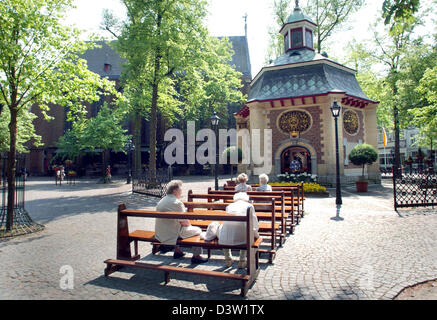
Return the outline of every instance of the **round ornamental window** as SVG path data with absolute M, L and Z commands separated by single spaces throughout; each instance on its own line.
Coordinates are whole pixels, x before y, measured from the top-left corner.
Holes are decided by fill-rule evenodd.
M 297 132 L 301 133 L 305 132 L 310 129 L 311 125 L 311 116 L 307 113 L 303 111 L 292 111 L 282 114 L 278 122 L 279 127 L 283 132 L 288 133 Z
M 348 110 L 344 112 L 343 119 L 344 127 L 346 132 L 351 135 L 356 135 L 359 131 L 359 120 L 358 116 L 355 112 L 351 110 Z

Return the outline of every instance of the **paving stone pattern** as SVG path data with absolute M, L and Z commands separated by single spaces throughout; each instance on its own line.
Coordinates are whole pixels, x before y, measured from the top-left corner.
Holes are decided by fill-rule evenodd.
M 261 259 L 261 270 L 258 279 L 249 292 L 247 299 L 392 299 L 405 287 L 437 277 L 437 210 L 404 210 L 398 214 L 392 209 L 392 191 L 388 183 L 382 186 L 371 187 L 369 194 L 357 196 L 353 189 L 346 188 L 343 192 L 343 207 L 336 208 L 334 198 L 309 198 L 306 202 L 306 216 L 278 253 L 273 265 L 268 265 L 266 257 Z M 28 182 L 26 208 L 37 222 L 45 224 L 46 228 L 40 233 L 0 242 L 0 299 L 230 299 L 239 299 L 239 283 L 209 278 L 196 278 L 185 275 L 173 275 L 169 284 L 165 287 L 163 274 L 155 271 L 128 268 L 104 278 L 104 259 L 115 258 L 116 242 L 116 210 L 118 203 L 126 203 L 128 208 L 154 208 L 158 199 L 130 194 L 129 187 L 121 179 L 110 185 L 98 184 L 90 180 L 81 180 L 74 186 L 55 186 L 53 180 L 33 178 Z M 152 256 L 150 244 L 144 243 L 139 245 L 143 261 L 189 266 L 191 252 L 181 261 L 172 260 L 172 254 Z M 213 183 L 212 177 L 186 177 L 184 188 L 184 197 L 190 188 L 197 192 L 205 192 Z M 63 276 L 60 272 L 61 266 L 71 266 L 74 273 L 74 289 L 62 290 L 60 284 Z M 195 267 L 221 271 L 226 270 L 222 252 L 216 251 L 208 264 Z M 154 229 L 154 219 L 135 219 L 131 221 L 130 228 Z M 228 272 L 238 272 L 236 261 Z

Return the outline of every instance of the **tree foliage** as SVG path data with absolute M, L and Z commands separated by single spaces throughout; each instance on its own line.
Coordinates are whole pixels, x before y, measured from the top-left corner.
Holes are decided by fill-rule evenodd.
M 348 158 L 353 164 L 358 166 L 362 166 L 363 169 L 362 174 L 364 177 L 364 173 L 365 165 L 370 165 L 374 163 L 378 158 L 378 154 L 374 147 L 368 144 L 360 144 L 353 148 L 349 154 Z
M 29 144 L 30 143 L 34 146 L 41 146 L 41 136 L 37 135 L 34 128 L 33 121 L 36 117 L 34 114 L 26 110 L 21 110 L 17 120 L 17 153 L 24 153 L 28 152 Z M 0 118 L 0 151 L 8 151 L 10 147 L 10 134 L 9 130 L 10 116 L 10 112 L 8 108 L 2 111 Z
M 390 24 L 393 20 L 402 19 L 402 18 L 409 17 L 413 15 L 419 10 L 420 0 L 384 0 L 382 10 L 383 8 L 383 16 L 386 20 L 384 21 L 386 25 Z
M 69 117 L 73 118 L 76 114 L 83 114 L 87 112 L 83 102 L 90 102 L 99 100 L 99 92 L 113 92 L 117 94 L 112 83 L 87 69 L 86 61 L 80 58 L 84 51 L 93 47 L 93 44 L 80 41 L 80 32 L 76 29 L 71 28 L 63 24 L 65 12 L 72 7 L 73 0 L 1 0 L 0 5 L 0 93 L 2 101 L 9 110 L 10 115 L 9 130 L 8 199 L 7 229 L 12 228 L 14 206 L 15 174 L 15 163 L 17 148 L 17 132 L 19 119 L 24 120 L 23 116 L 29 116 L 28 111 L 31 105 L 37 104 L 46 117 L 50 104 L 55 104 L 69 107 Z
M 127 130 L 123 129 L 122 125 L 125 115 L 125 111 L 120 108 L 110 109 L 105 102 L 96 117 L 75 121 L 72 125 L 72 129 L 68 130 L 60 139 L 57 145 L 59 149 L 59 154 L 64 158 L 74 159 L 85 152 L 96 153 L 96 149 L 111 150 L 114 152 L 125 152 L 125 146 L 130 137 L 126 135 Z
M 116 49 L 126 61 L 122 77 L 126 95 L 133 113 L 148 117 L 150 121 L 150 140 L 149 170 L 156 173 L 156 149 L 158 116 L 164 117 L 167 125 L 171 125 L 178 118 L 195 120 L 205 118 L 207 113 L 222 108 L 228 103 L 244 100 L 238 91 L 241 86 L 238 73 L 226 64 L 231 58 L 231 51 L 227 40 L 218 40 L 210 37 L 204 23 L 206 15 L 206 0 L 171 0 L 167 1 L 153 0 L 148 1 L 136 0 L 122 0 L 127 9 L 127 20 L 119 25 L 107 12 L 103 27 L 117 37 Z M 119 34 L 113 31 L 113 25 L 120 30 Z
M 312 17 L 317 26 L 315 35 L 317 40 L 316 47 L 319 53 L 322 51 L 323 45 L 330 36 L 334 33 L 336 29 L 343 25 L 347 22 L 350 15 L 360 9 L 364 5 L 364 0 L 308 0 L 304 9 L 305 13 Z
M 322 51 L 323 45 L 329 37 L 331 37 L 338 27 L 342 26 L 347 21 L 351 14 L 360 9 L 364 5 L 364 0 L 307 0 L 303 9 L 304 13 L 311 17 L 317 25 L 315 32 L 316 42 L 315 46 L 319 53 Z M 273 0 L 272 6 L 274 19 L 274 24 L 269 29 L 270 42 L 267 50 L 266 59 L 266 63 L 268 64 L 282 54 L 284 50 L 283 45 L 283 37 L 278 32 L 286 22 L 288 17 L 292 11 L 292 1 L 288 0 Z

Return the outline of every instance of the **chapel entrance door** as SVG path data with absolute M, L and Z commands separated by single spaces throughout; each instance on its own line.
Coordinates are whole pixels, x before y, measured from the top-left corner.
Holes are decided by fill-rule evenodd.
M 296 173 L 294 174 L 305 173 L 312 174 L 311 154 L 306 148 L 298 146 L 295 146 L 288 148 L 283 151 L 281 157 L 281 173 Z

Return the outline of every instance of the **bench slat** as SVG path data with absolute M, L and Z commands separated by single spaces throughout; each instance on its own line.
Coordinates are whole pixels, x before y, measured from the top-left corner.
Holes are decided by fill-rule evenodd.
M 190 220 L 191 225 L 202 228 L 202 229 L 206 229 L 212 221 L 202 221 Z M 259 230 L 262 231 L 267 230 L 271 230 L 271 223 L 266 222 L 263 222 L 259 223 Z M 275 229 L 279 229 L 280 223 L 275 223 Z M 222 223 L 221 221 L 220 224 Z
M 162 212 L 143 210 L 126 210 L 121 210 L 120 214 L 124 216 L 141 217 L 150 218 L 173 219 L 188 219 L 209 220 L 213 220 L 220 221 L 218 220 L 233 221 L 238 221 L 245 222 L 247 218 L 246 216 L 239 216 L 226 214 L 222 214 L 216 211 L 205 211 L 200 214 L 196 214 L 188 212 Z
M 250 277 L 244 274 L 236 274 L 204 270 L 179 267 L 175 267 L 166 265 L 159 265 L 141 262 L 132 261 L 116 259 L 108 259 L 103 263 L 114 265 L 118 265 L 132 267 L 136 267 L 140 268 L 157 270 L 167 272 L 174 272 L 195 275 L 201 275 L 214 277 L 218 278 L 238 280 L 248 281 Z
M 228 246 L 219 245 L 217 240 L 210 241 L 206 241 L 200 238 L 200 236 L 196 236 L 185 239 L 178 239 L 177 244 L 183 246 L 194 246 L 215 249 L 215 248 L 219 249 L 224 247 L 234 249 L 246 249 L 246 245 Z M 130 239 L 147 242 L 160 243 L 155 237 L 155 232 L 151 231 L 140 230 L 136 230 L 128 234 Z M 260 245 L 256 240 L 252 247 L 256 248 Z

